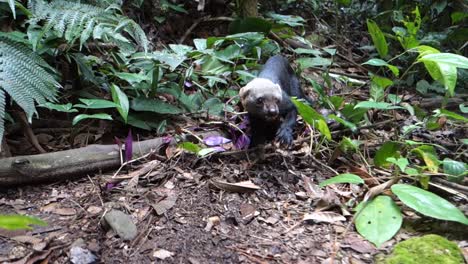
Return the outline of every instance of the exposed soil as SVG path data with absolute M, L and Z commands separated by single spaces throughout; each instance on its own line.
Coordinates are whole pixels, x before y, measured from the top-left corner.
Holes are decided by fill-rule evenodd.
M 342 223 L 329 224 L 321 223 L 301 223 L 303 215 L 314 210 L 312 198 L 295 193 L 308 191 L 303 178 L 315 183 L 331 173 L 308 157 L 296 156 L 283 157 L 278 153 L 274 153 L 266 163 L 250 166 L 247 160 L 223 157 L 200 160 L 194 164 L 194 157 L 186 154 L 176 161 L 159 164 L 151 176 L 140 178 L 137 187 L 128 189 L 126 181 L 114 188 L 104 188 L 103 182 L 112 175 L 102 175 L 76 181 L 8 190 L 0 196 L 0 210 L 4 213 L 25 213 L 39 217 L 50 224 L 46 227 L 39 227 L 30 232 L 22 231 L 9 232 L 0 231 L 0 261 L 20 259 L 28 254 L 33 254 L 58 264 L 69 262 L 70 247 L 77 243 L 88 249 L 104 263 L 149 263 L 153 261 L 169 263 L 319 263 L 333 255 L 370 262 L 371 254 L 354 255 L 342 249 L 348 247 L 340 237 L 347 227 Z M 111 208 L 118 209 L 131 215 L 138 228 L 138 236 L 131 241 L 123 241 L 112 231 L 105 231 L 100 223 L 103 213 Z M 262 189 L 249 193 L 226 192 L 212 187 L 209 183 L 214 178 L 232 181 L 250 180 Z M 153 208 L 159 201 L 170 196 L 177 198 L 175 205 L 159 216 Z M 163 261 L 152 256 L 157 249 L 164 249 L 175 254 Z M 17 242 L 7 237 L 28 236 L 30 240 Z M 211 229 L 206 225 L 212 217 L 219 217 Z M 366 241 L 359 241 L 368 246 L 368 254 L 376 251 Z M 347 236 L 355 236 L 351 229 Z M 33 247 L 39 250 L 33 253 Z

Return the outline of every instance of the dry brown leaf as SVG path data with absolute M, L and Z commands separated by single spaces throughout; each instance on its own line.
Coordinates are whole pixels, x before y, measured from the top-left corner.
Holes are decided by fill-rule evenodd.
M 344 240 L 342 244 L 342 247 L 347 246 L 358 252 L 363 254 L 368 253 L 372 254 L 376 252 L 378 250 L 371 243 L 366 240 L 365 241 L 362 237 L 355 233 L 350 233 Z
M 211 183 L 213 185 L 219 189 L 231 192 L 243 193 L 252 192 L 260 189 L 261 188 L 250 181 L 246 181 L 235 183 L 229 183 L 222 181 L 218 181 L 212 180 Z
M 100 207 L 91 205 L 91 206 L 88 207 L 86 211 L 89 213 L 93 215 L 95 215 L 99 214 L 102 210 L 102 208 Z
M 25 235 L 19 235 L 21 236 L 16 236 L 11 238 L 11 239 L 21 243 L 36 244 L 42 242 L 42 239 L 33 236 Z
M 147 195 L 147 199 L 148 198 L 153 201 L 151 205 L 159 216 L 165 213 L 175 205 L 177 200 L 178 196 L 176 192 L 172 190 L 162 188 L 158 188 L 153 192 Z
M 369 187 L 371 187 L 379 184 L 379 182 L 376 178 L 371 175 L 364 169 L 354 166 L 349 166 L 349 172 L 357 175 L 361 177 Z
M 316 222 L 321 222 L 332 223 L 337 222 L 346 221 L 345 217 L 337 213 L 333 212 L 314 212 L 303 215 L 303 221 L 312 220 Z
M 53 213 L 64 216 L 71 216 L 76 214 L 76 210 L 72 208 L 57 208 L 57 209 L 53 211 Z

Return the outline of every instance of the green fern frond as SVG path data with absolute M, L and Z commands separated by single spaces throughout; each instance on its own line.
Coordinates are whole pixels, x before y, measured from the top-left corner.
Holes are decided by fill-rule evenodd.
M 70 44 L 80 38 L 80 48 L 91 36 L 95 39 L 108 39 L 108 41 L 117 43 L 120 41 L 114 41 L 111 31 L 123 31 L 132 37 L 135 42 L 142 46 L 145 51 L 148 49 L 149 43 L 145 33 L 137 23 L 130 19 L 118 13 L 121 13 L 120 6 L 115 3 L 121 1 L 110 1 L 111 3 L 104 5 L 104 3 L 109 1 L 93 1 L 100 2 L 99 6 L 92 5 L 79 2 L 59 0 L 52 1 L 48 3 L 42 0 L 29 0 L 29 8 L 35 16 L 29 21 L 34 24 L 42 20 L 47 22 L 43 29 L 43 33 L 53 30 L 57 36 L 64 37 Z M 126 20 L 126 24 L 121 23 Z
M 47 71 L 53 69 L 45 61 L 21 41 L 11 37 L 15 32 L 9 33 L 1 33 L 0 36 L 0 126 L 0 141 L 4 132 L 5 100 L 5 92 L 24 110 L 30 120 L 36 112 L 35 103 L 43 103 L 47 101 L 54 101 L 56 97 L 57 89 L 60 85 L 55 80 L 53 76 Z
M 0 90 L 0 151 L 1 151 L 3 135 L 4 135 L 4 125 L 5 111 L 5 107 L 6 101 L 5 94 L 3 90 Z M 0 81 L 1 83 L 1 78 Z

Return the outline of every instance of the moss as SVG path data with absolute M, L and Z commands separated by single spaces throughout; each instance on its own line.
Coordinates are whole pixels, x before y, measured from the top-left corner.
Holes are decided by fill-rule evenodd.
M 447 264 L 457 264 L 464 263 L 463 257 L 461 251 L 455 243 L 448 240 L 443 237 L 436 235 L 427 235 L 422 237 L 414 238 L 398 243 L 394 248 L 393 253 L 383 260 L 376 261 L 381 264 L 410 264 L 431 263 L 436 264 L 440 263 Z

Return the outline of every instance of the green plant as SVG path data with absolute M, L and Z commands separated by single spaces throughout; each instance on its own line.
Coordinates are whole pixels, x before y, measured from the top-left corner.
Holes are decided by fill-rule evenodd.
M 41 104 L 49 100 L 54 102 L 57 92 L 57 88 L 61 86 L 56 82 L 53 73 L 54 71 L 37 53 L 33 52 L 23 34 L 18 32 L 11 32 L 9 33 L 0 33 L 0 141 L 3 137 L 6 100 L 6 94 L 25 111 L 29 121 L 31 121 L 33 115 L 36 113 L 35 102 Z
M 117 13 L 120 11 L 120 6 L 113 4 L 104 8 L 79 2 L 56 0 L 50 2 L 46 2 L 42 0 L 29 0 L 28 7 L 32 14 L 29 21 L 29 31 L 37 31 L 36 39 L 31 39 L 35 47 L 42 39 L 46 35 L 51 31 L 57 36 L 65 39 L 68 43 L 72 44 L 79 39 L 81 48 L 91 36 L 94 39 L 117 44 L 123 50 L 127 50 L 132 48 L 129 39 L 122 33 L 126 33 L 130 36 L 147 52 L 149 44 L 146 35 L 138 24 L 130 19 Z M 38 24 L 42 21 L 47 21 L 43 27 Z
M 15 230 L 24 229 L 28 230 L 32 229 L 31 225 L 47 226 L 46 225 L 48 224 L 42 220 L 38 218 L 24 215 L 0 215 L 0 228 L 6 229 L 9 230 Z

